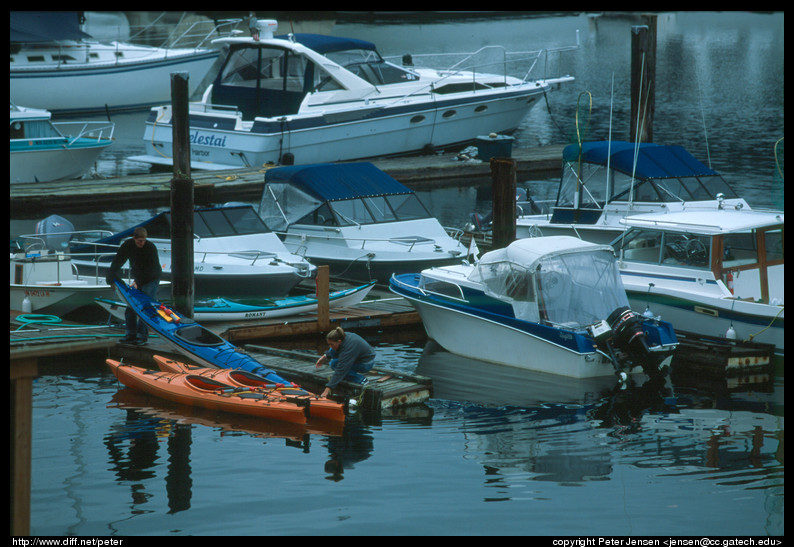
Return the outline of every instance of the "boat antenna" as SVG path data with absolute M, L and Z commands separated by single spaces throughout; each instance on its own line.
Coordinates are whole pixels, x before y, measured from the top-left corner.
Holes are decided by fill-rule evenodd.
M 699 95 L 700 108 L 706 147 L 707 156 L 709 168 L 712 168 L 711 160 L 710 155 L 710 149 L 709 145 L 707 129 L 705 120 L 705 116 L 703 104 L 702 89 L 700 85 L 700 78 L 699 75 L 696 79 Z
M 640 107 L 637 110 L 637 116 L 635 140 L 634 158 L 632 170 L 632 174 L 629 198 L 629 208 L 633 204 L 633 200 L 635 181 L 635 175 L 639 151 L 639 146 L 641 134 L 640 117 Z M 645 53 L 643 52 L 642 56 L 640 77 L 638 81 L 642 84 L 643 80 L 645 61 Z M 641 85 L 640 83 L 639 98 L 641 102 Z
M 608 150 L 606 170 L 606 181 L 605 210 L 611 198 L 610 189 L 610 182 L 611 178 L 610 174 L 611 158 L 611 149 L 612 129 L 613 113 L 614 91 L 614 70 L 612 76 L 611 86 L 610 109 L 608 143 Z
M 585 126 L 585 131 L 589 125 L 592 109 L 592 94 L 586 90 L 578 94 L 575 121 L 578 149 L 579 147 L 578 156 L 579 168 L 577 174 L 577 180 L 574 198 L 574 208 L 579 210 L 581 195 L 580 186 L 583 186 L 582 177 L 582 135 L 580 131 L 579 112 L 580 108 L 579 103 L 583 94 L 587 94 L 589 97 L 589 108 L 587 122 Z

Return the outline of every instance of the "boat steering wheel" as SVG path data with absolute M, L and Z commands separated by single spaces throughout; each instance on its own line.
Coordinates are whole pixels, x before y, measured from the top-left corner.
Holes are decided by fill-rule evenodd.
M 706 265 L 708 256 L 708 250 L 703 242 L 699 239 L 691 239 L 686 244 L 686 255 L 688 263 L 699 266 L 703 266 Z

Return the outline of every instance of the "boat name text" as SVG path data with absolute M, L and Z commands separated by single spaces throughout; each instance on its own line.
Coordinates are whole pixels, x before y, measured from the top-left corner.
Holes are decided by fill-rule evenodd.
M 221 147 L 226 148 L 226 136 L 221 137 L 210 134 L 203 134 L 198 131 L 189 134 L 190 144 L 203 145 L 208 146 Z

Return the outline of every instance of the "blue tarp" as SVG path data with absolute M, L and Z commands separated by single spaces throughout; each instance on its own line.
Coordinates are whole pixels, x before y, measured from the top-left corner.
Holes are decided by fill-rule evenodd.
M 351 38 L 337 37 L 324 35 L 303 33 L 297 33 L 293 35 L 295 41 L 321 54 L 325 54 L 333 52 L 355 49 L 375 50 L 376 48 L 374 44 L 370 42 Z M 288 35 L 279 35 L 274 38 L 289 40 Z
M 637 158 L 636 170 L 634 169 L 635 157 L 635 143 L 620 141 L 612 141 L 610 150 L 610 143 L 605 141 L 583 143 L 581 148 L 583 161 L 597 164 L 606 165 L 608 156 L 611 152 L 610 167 L 630 175 L 633 171 L 638 179 L 656 178 L 667 178 L 712 175 L 718 175 L 718 173 L 704 165 L 681 146 L 662 145 L 651 143 L 640 143 Z M 566 147 L 563 152 L 564 161 L 577 161 L 579 153 L 579 146 L 574 144 Z
M 81 16 L 79 12 L 12 12 L 10 14 L 10 42 L 14 43 L 37 42 L 46 42 L 62 40 L 80 40 L 92 37 L 80 29 Z
M 324 201 L 340 200 L 361 197 L 412 193 L 412 191 L 370 163 L 365 162 L 359 163 L 331 164 L 316 164 L 282 167 L 269 169 L 265 173 L 265 183 L 290 181 L 292 185 L 298 187 Z

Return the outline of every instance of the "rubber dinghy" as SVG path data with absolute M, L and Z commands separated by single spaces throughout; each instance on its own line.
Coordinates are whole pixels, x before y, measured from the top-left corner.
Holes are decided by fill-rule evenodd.
M 155 355 L 154 360 L 161 371 L 184 373 L 203 377 L 236 387 L 252 389 L 276 397 L 281 397 L 309 401 L 311 418 L 321 418 L 333 420 L 345 420 L 345 415 L 344 405 L 325 398 L 320 398 L 297 386 L 285 386 L 273 383 L 260 375 L 241 370 L 209 368 L 192 365 L 162 356 Z
M 310 412 L 309 401 L 304 399 L 275 396 L 251 389 L 231 386 L 210 378 L 191 374 L 156 371 L 109 359 L 105 362 L 120 382 L 129 388 L 145 392 L 154 396 L 182 404 L 227 412 L 243 414 L 304 424 Z
M 211 331 L 203 327 L 192 319 L 177 312 L 152 299 L 141 291 L 130 287 L 120 280 L 114 280 L 117 291 L 126 304 L 131 307 L 145 323 L 179 351 L 194 360 L 202 366 L 212 368 L 241 369 L 261 376 L 273 383 L 293 386 L 297 385 L 284 379 L 274 371 L 264 366 L 240 349 Z

